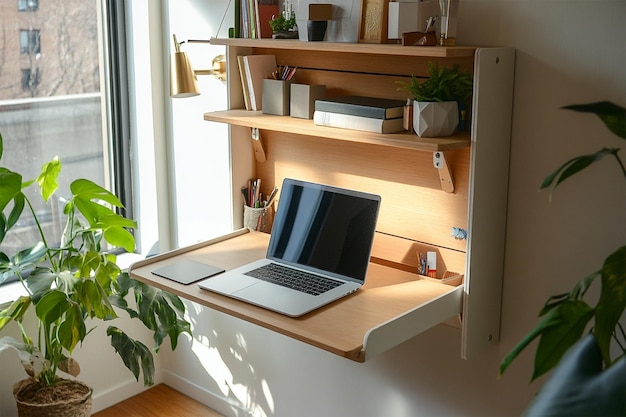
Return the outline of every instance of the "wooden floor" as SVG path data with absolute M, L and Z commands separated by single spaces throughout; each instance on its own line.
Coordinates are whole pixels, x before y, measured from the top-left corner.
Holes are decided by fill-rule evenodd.
M 191 398 L 163 384 L 159 384 L 142 393 L 92 415 L 92 417 L 204 417 L 223 417 L 222 415 Z

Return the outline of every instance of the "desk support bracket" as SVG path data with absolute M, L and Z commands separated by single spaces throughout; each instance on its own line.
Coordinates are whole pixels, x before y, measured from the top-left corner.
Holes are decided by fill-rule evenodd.
M 251 132 L 252 142 L 256 160 L 259 162 L 266 162 L 266 156 L 263 144 L 260 133 L 258 128 L 252 127 Z
M 453 193 L 455 188 L 451 172 L 449 166 L 446 161 L 445 153 L 441 151 L 434 151 L 433 154 L 433 163 L 435 168 L 437 168 L 441 183 L 442 190 L 448 193 Z

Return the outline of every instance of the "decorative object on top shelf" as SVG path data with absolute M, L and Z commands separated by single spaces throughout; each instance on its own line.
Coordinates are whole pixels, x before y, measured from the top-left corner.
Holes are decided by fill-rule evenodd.
M 441 15 L 441 20 L 439 45 L 444 46 L 455 46 L 456 42 L 457 10 L 458 12 L 458 0 L 439 0 Z
M 115 195 L 86 179 L 77 179 L 70 184 L 71 197 L 65 205 L 66 224 L 59 243 L 50 233 L 51 226 L 38 215 L 35 204 L 26 193 L 26 188 L 38 183 L 43 203 L 51 202 L 58 187 L 57 180 L 61 170 L 61 162 L 56 158 L 44 165 L 38 178 L 27 181 L 18 173 L 0 166 L 0 244 L 4 241 L 9 231 L 20 221 L 32 221 L 41 241 L 12 253 L 0 252 L 0 283 L 13 276 L 18 278 L 26 292 L 0 313 L 0 332 L 13 320 L 21 332 L 21 341 L 9 336 L 0 338 L 0 353 L 10 348 L 16 350 L 29 377 L 13 386 L 20 417 L 48 415 L 90 416 L 92 389 L 79 381 L 60 377 L 58 370 L 76 378 L 80 371 L 79 365 L 71 356 L 77 345 L 82 344 L 97 320 L 108 323 L 119 317 L 116 309 L 125 310 L 131 318 L 139 319 L 153 334 L 155 353 L 169 335 L 172 349 L 176 348 L 180 333 L 191 333 L 190 324 L 184 318 L 185 306 L 177 296 L 134 280 L 116 264 L 116 255 L 112 252 L 118 248 L 131 252 L 135 250 L 135 239 L 129 230 L 136 228 L 136 222 L 115 212 L 124 207 Z M 152 351 L 140 341 L 131 339 L 121 328 L 111 325 L 106 329 L 112 346 L 137 379 L 142 372 L 145 386 L 154 384 L 154 360 Z M 23 324 L 31 306 L 38 324 L 33 334 L 29 334 L 29 326 Z M 125 299 L 133 295 L 136 307 L 131 307 Z M 0 159 L 3 153 L 2 138 L 0 134 Z M 48 405 L 53 409 L 45 410 Z
M 171 58 L 170 87 L 170 95 L 174 98 L 183 98 L 195 96 L 200 94 L 197 82 L 196 74 L 201 75 L 213 75 L 218 79 L 222 81 L 226 81 L 226 62 L 225 55 L 218 55 L 212 61 L 212 69 L 204 70 L 194 70 L 188 58 L 186 53 L 181 51 L 180 46 L 184 43 L 210 43 L 210 40 L 190 40 L 178 42 L 175 33 L 173 36 L 175 51 Z
M 324 3 L 311 3 L 309 6 L 309 13 L 307 23 L 307 33 L 309 41 L 323 41 L 327 32 L 328 21 L 332 19 L 332 4 Z
M 296 23 L 296 17 L 293 8 L 293 4 L 289 1 L 285 1 L 284 6 L 284 10 L 280 13 L 278 17 L 272 15 L 272 19 L 268 22 L 273 33 L 272 36 L 273 39 L 296 39 L 299 37 L 297 24 Z
M 359 24 L 359 34 L 358 41 L 362 43 L 387 43 L 388 39 L 388 10 L 389 0 L 362 0 L 361 12 Z
M 461 71 L 458 65 L 450 67 L 437 65 L 429 62 L 428 79 L 422 81 L 413 75 L 411 81 L 407 83 L 399 82 L 400 88 L 409 92 L 414 97 L 414 115 L 413 120 L 415 132 L 421 137 L 433 137 L 448 136 L 452 135 L 459 124 L 459 113 L 466 114 L 472 93 L 473 85 L 471 74 Z
M 505 357 L 500 366 L 500 375 L 504 372 L 515 358 L 535 339 L 539 337 L 535 358 L 532 381 L 549 371 L 559 363 L 568 349 L 585 336 L 590 320 L 594 321 L 591 331 L 602 357 L 604 371 L 626 361 L 626 334 L 620 321 L 626 306 L 626 246 L 622 245 L 606 258 L 600 270 L 596 271 L 580 280 L 569 293 L 560 294 L 549 297 L 539 314 L 542 318 L 532 331 Z M 542 182 L 540 189 L 551 188 L 551 194 L 565 180 L 607 156 L 615 157 L 622 178 L 626 179 L 626 169 L 618 154 L 620 148 L 602 148 L 597 153 L 574 157 L 562 165 Z M 567 106 L 563 109 L 596 114 L 608 129 L 620 138 L 626 139 L 626 109 L 611 102 L 599 102 L 588 104 Z M 582 300 L 596 278 L 600 278 L 600 295 L 594 308 Z M 617 357 L 611 357 L 611 340 L 615 342 Z M 567 415 L 581 415 L 586 413 L 571 412 Z M 619 412 L 610 415 L 623 415 L 624 409 Z M 623 193 L 624 189 L 615 191 Z

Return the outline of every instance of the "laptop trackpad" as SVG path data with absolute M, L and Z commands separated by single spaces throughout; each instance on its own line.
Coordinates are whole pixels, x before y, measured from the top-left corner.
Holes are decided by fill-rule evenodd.
M 243 275 L 234 276 L 227 274 L 223 275 L 210 278 L 200 283 L 200 286 L 207 289 L 223 294 L 227 294 L 231 295 L 240 290 L 259 282 L 257 279 Z
M 277 309 L 288 315 L 297 315 L 301 314 L 300 310 L 303 304 L 310 302 L 311 296 L 291 289 L 264 282 L 257 282 L 257 283 L 242 289 L 232 294 L 234 298 L 240 298 L 261 306 L 272 309 Z

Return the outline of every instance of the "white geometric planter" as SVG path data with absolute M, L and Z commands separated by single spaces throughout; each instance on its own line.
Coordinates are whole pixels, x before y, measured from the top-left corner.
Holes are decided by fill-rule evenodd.
M 456 101 L 446 102 L 422 102 L 414 101 L 413 109 L 414 113 L 413 121 L 414 129 L 418 136 L 423 137 L 434 137 L 449 136 L 453 134 L 459 122 L 458 113 L 458 105 Z

